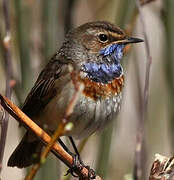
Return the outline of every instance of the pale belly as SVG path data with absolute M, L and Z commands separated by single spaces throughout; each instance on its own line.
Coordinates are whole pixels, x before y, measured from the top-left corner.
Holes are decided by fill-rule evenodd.
M 69 121 L 73 123 L 73 129 L 70 131 L 65 133 L 64 135 L 69 135 L 79 139 L 80 138 L 88 136 L 96 131 L 101 129 L 103 128 L 115 118 L 120 108 L 121 98 L 121 93 L 111 97 L 108 97 L 95 100 L 89 97 L 87 97 L 82 93 L 79 97 L 74 109 L 74 110 L 69 119 Z M 66 109 L 69 103 L 72 98 L 74 92 L 74 88 L 73 84 L 70 82 L 66 84 L 65 84 L 60 93 L 52 99 L 46 107 L 42 112 L 42 114 L 38 114 L 37 117 L 32 118 L 41 126 L 46 130 L 46 131 L 51 132 L 55 131 L 58 125 L 64 117 Z

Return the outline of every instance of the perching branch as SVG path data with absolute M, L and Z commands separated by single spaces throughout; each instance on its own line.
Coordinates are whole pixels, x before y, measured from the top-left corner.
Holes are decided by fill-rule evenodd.
M 13 74 L 11 59 L 11 54 L 10 39 L 11 41 L 10 27 L 9 8 L 9 4 L 8 0 L 4 0 L 2 1 L 2 5 L 3 11 L 4 19 L 6 34 L 4 38 L 0 37 L 1 44 L 2 48 L 2 53 L 4 58 L 5 64 L 6 83 L 6 88 L 5 92 L 6 96 L 10 99 L 11 98 L 12 90 L 13 85 L 14 87 L 15 82 L 12 80 Z M 1 122 L 1 126 L 0 145 L 0 171 L 1 173 L 3 157 L 4 153 L 5 145 L 6 141 L 7 133 L 8 126 L 9 114 L 5 112 L 5 117 L 4 115 Z
M 7 98 L 0 94 L 0 98 L 1 104 L 6 111 L 18 121 L 23 124 L 24 124 L 24 126 L 34 132 L 41 140 L 45 145 L 49 145 L 50 146 L 52 141 L 51 137 L 42 129 L 36 124 L 27 116 L 15 105 Z M 61 146 L 56 143 L 53 143 L 53 147 L 51 148 L 51 152 L 63 162 L 70 168 L 72 168 L 73 162 L 73 157 L 66 152 Z M 74 172 L 82 179 L 88 179 L 88 169 L 84 167 L 82 169 L 78 169 Z M 98 176 L 96 176 L 96 180 L 102 180 L 102 178 Z
M 136 2 L 139 13 L 141 24 L 142 24 L 145 44 L 147 59 L 146 67 L 145 78 L 144 90 L 143 95 L 141 101 L 141 107 L 140 112 L 141 116 L 139 119 L 137 132 L 136 139 L 135 159 L 134 170 L 134 178 L 135 180 L 139 180 L 142 178 L 142 174 L 143 170 L 142 167 L 144 162 L 140 161 L 142 160 L 142 156 L 143 148 L 142 148 L 144 140 L 145 122 L 145 118 L 147 110 L 148 101 L 149 87 L 149 82 L 150 72 L 152 60 L 150 53 L 150 50 L 147 36 L 145 24 L 144 19 L 141 8 L 140 1 L 138 0 Z

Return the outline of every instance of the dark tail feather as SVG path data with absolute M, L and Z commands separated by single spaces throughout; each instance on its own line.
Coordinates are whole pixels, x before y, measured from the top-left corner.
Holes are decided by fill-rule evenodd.
M 8 166 L 15 167 L 13 166 L 17 166 L 19 168 L 23 168 L 29 166 L 34 163 L 35 163 L 39 160 L 41 151 L 43 145 L 41 141 L 37 140 L 37 139 L 31 142 L 29 142 L 27 137 L 28 135 L 28 133 L 26 133 L 22 139 L 20 143 L 16 148 L 15 150 L 10 157 L 8 161 Z

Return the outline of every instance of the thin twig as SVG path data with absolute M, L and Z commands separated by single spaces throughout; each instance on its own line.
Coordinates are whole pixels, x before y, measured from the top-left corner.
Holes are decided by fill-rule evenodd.
M 0 94 L 0 101 L 3 108 L 13 117 L 19 122 L 23 124 L 24 124 L 24 126 L 34 132 L 41 140 L 45 145 L 49 144 L 51 141 L 51 137 L 42 129 L 36 124 L 26 115 L 15 105 L 7 98 L 4 96 Z M 66 152 L 61 146 L 56 143 L 55 142 L 51 150 L 52 153 L 70 168 L 72 168 L 73 164 L 73 157 Z M 84 180 L 88 177 L 88 169 L 84 167 L 82 168 L 84 169 L 77 169 L 77 171 L 75 172 L 79 177 L 83 177 Z M 96 176 L 96 180 L 102 180 L 102 178 L 98 176 Z
M 5 93 L 8 98 L 12 98 L 11 97 L 12 90 L 11 79 L 13 75 L 11 59 L 10 38 L 11 40 L 10 27 L 9 9 L 9 4 L 8 0 L 3 0 L 2 3 L 3 13 L 4 17 L 4 21 L 5 25 L 6 35 L 3 41 L 3 43 L 4 49 L 3 47 L 4 52 L 3 52 L 5 63 L 6 82 L 6 88 Z M 3 117 L 1 125 L 1 129 L 0 144 L 1 144 L 0 149 L 0 173 L 2 168 L 2 163 L 3 159 L 5 146 L 7 134 L 8 125 L 9 115 L 7 112 L 5 112 L 5 116 Z
M 149 87 L 149 82 L 150 72 L 152 60 L 150 53 L 150 49 L 147 36 L 145 24 L 143 14 L 141 8 L 140 1 L 138 0 L 136 0 L 137 7 L 139 12 L 141 22 L 143 29 L 144 38 L 146 51 L 147 59 L 145 76 L 145 80 L 143 96 L 141 101 L 142 103 L 141 110 L 141 118 L 139 119 L 137 132 L 136 139 L 136 145 L 135 156 L 134 175 L 134 180 L 140 180 L 142 176 L 142 172 L 143 172 L 142 166 L 144 162 L 140 161 L 142 160 L 142 154 L 143 150 L 142 146 L 144 141 L 144 134 L 145 128 L 144 130 L 145 124 L 145 117 L 147 110 L 148 101 Z
M 15 105 L 7 98 L 4 96 L 0 94 L 0 101 L 3 108 L 13 117 L 19 122 L 23 124 L 24 124 L 25 127 L 32 130 L 45 144 L 47 144 L 51 141 L 51 137 L 43 130 L 36 124 L 26 115 Z M 62 147 L 57 144 L 56 143 L 53 147 L 53 150 L 59 154 L 61 156 L 63 156 L 66 161 L 64 163 L 68 166 L 70 166 L 73 160 L 69 154 L 64 151 Z

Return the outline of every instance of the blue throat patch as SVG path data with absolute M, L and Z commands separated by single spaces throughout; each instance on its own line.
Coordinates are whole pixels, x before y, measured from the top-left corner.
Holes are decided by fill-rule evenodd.
M 100 51 L 100 55 L 103 55 L 104 60 L 102 61 L 104 62 L 91 62 L 85 63 L 83 67 L 85 72 L 86 72 L 88 77 L 92 80 L 96 82 L 103 83 L 105 84 L 111 81 L 122 74 L 122 67 L 120 63 L 120 61 L 123 56 L 123 50 L 125 45 L 121 44 L 114 44 L 105 48 Z
M 125 46 L 124 44 L 114 44 L 112 45 L 107 47 L 101 50 L 100 49 L 100 54 L 105 56 L 113 54 L 116 61 L 120 61 L 122 59 L 123 55 L 123 50 Z

